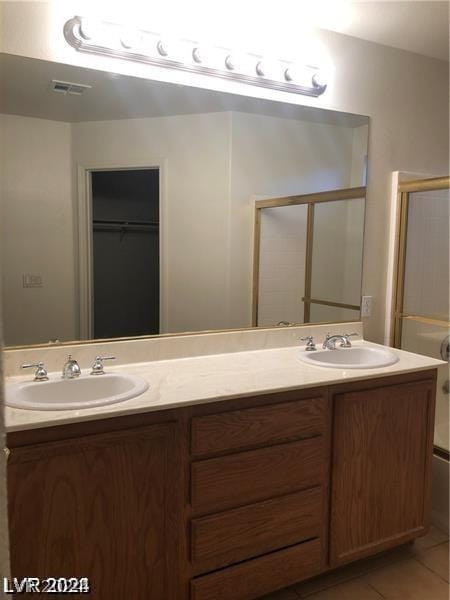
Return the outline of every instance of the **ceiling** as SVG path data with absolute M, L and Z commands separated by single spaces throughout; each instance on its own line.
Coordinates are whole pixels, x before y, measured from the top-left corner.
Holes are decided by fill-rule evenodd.
M 26 116 L 68 122 L 111 120 L 228 111 L 244 112 L 353 127 L 367 124 L 367 117 L 264 100 L 190 87 L 119 75 L 67 65 L 4 54 L 0 54 L 0 113 Z M 53 79 L 93 86 L 81 96 L 62 95 L 51 90 L 51 83 Z
M 421 1 L 413 0 L 401 1 L 387 0 L 383 1 L 373 0 L 349 2 L 347 6 L 348 18 L 338 22 L 334 25 L 327 22 L 324 26 L 318 19 L 317 25 L 327 29 L 373 42 L 447 61 L 449 60 L 449 1 Z

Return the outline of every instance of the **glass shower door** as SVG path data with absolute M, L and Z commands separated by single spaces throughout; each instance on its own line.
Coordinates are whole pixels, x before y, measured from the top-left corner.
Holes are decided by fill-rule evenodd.
M 449 333 L 449 227 L 450 207 L 449 178 L 405 182 L 400 184 L 401 202 L 401 220 L 399 240 L 399 267 L 397 287 L 394 340 L 397 347 L 410 351 L 440 359 L 448 360 Z M 439 368 L 438 374 L 435 428 L 435 446 L 448 455 L 449 449 L 449 370 L 447 365 Z

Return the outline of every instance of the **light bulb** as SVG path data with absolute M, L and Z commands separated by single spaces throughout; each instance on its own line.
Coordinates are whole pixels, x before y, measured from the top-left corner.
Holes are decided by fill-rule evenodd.
M 203 56 L 201 51 L 199 47 L 195 47 L 192 51 L 192 58 L 194 61 L 195 62 L 199 64 L 203 62 Z
M 274 80 L 274 79 L 278 79 L 282 72 L 280 69 L 280 65 L 276 61 L 266 58 L 266 59 L 258 61 L 255 67 L 256 74 L 261 77 Z
M 267 76 L 267 69 L 265 63 L 262 61 L 258 61 L 255 68 L 257 75 L 263 77 Z
M 140 45 L 141 37 L 138 31 L 130 29 L 125 29 L 121 31 L 120 40 L 122 46 L 127 49 L 135 48 Z
M 319 71 L 315 73 L 314 73 L 312 77 L 312 84 L 316 87 L 322 88 L 327 86 L 327 79 L 325 73 L 321 72 L 323 71 Z
M 91 18 L 82 18 L 79 27 L 79 32 L 82 38 L 87 41 L 94 40 L 99 37 L 100 37 L 103 30 L 101 23 Z
M 295 73 L 293 68 L 291 67 L 289 67 L 285 69 L 284 76 L 286 80 L 286 81 L 291 82 L 295 79 Z
M 235 62 L 232 56 L 230 55 L 228 55 L 225 59 L 225 65 L 228 70 L 235 70 L 236 66 Z
M 169 53 L 169 47 L 167 43 L 161 40 L 159 40 L 157 44 L 157 50 L 160 55 L 164 57 L 167 57 Z
M 311 87 L 311 76 L 310 69 L 301 65 L 297 64 L 291 64 L 285 69 L 284 74 L 285 80 L 296 84 Z

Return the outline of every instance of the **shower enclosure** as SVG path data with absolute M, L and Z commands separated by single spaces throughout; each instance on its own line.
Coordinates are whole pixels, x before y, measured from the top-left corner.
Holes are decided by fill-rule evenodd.
M 330 322 L 349 322 L 359 320 L 360 315 L 362 262 L 366 187 L 330 190 L 323 192 L 255 201 L 255 237 L 253 287 L 253 314 L 252 321 L 254 326 L 270 326 L 281 324 Z
M 399 219 L 397 253 L 397 272 L 396 276 L 393 321 L 393 338 L 395 347 L 449 361 L 449 253 L 450 177 L 406 181 L 399 184 Z M 449 459 L 449 373 L 448 366 L 444 366 L 439 369 L 438 377 L 434 443 L 436 454 Z

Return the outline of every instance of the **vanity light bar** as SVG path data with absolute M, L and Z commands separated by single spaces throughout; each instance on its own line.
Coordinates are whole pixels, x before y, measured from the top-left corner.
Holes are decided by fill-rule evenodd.
M 204 48 L 198 44 L 185 40 L 175 41 L 167 40 L 158 35 L 148 31 L 139 29 L 127 29 L 118 24 L 104 21 L 97 21 L 84 17 L 75 16 L 66 22 L 64 28 L 64 35 L 67 42 L 79 51 L 172 68 L 195 73 L 199 73 L 239 81 L 250 84 L 316 97 L 324 93 L 327 85 L 323 74 L 317 66 L 295 64 L 291 62 L 279 60 L 267 61 L 261 56 L 250 54 L 236 54 L 224 48 Z

